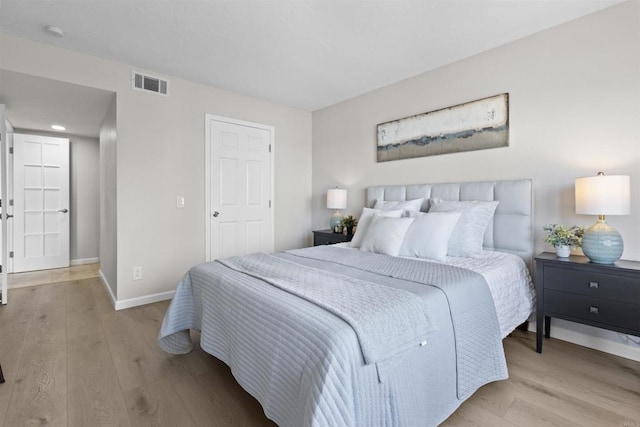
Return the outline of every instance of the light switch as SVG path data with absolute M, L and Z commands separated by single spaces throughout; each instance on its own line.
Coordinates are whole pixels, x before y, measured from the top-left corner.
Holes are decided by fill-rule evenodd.
M 176 207 L 180 209 L 184 208 L 184 197 L 180 196 L 177 197 Z

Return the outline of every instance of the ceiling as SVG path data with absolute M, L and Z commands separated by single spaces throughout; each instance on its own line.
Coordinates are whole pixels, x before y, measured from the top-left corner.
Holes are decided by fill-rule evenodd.
M 0 69 L 0 103 L 6 105 L 8 119 L 14 128 L 32 130 L 56 132 L 49 127 L 54 124 L 66 126 L 64 133 L 92 137 L 98 137 L 102 121 L 114 96 L 113 92 L 46 79 Z
M 617 0 L 435 0 L 414 1 L 396 0 L 376 1 L 358 0 L 254 1 L 238 0 L 198 1 L 176 0 L 154 1 L 132 0 L 0 0 L 0 31 L 45 43 L 125 63 L 170 77 L 174 76 L 308 111 L 314 111 L 461 59 L 621 2 Z M 0 95 L 17 103 L 36 81 L 21 82 L 19 87 L 8 87 L 6 77 Z M 46 25 L 59 26 L 66 34 L 62 39 L 43 31 Z M 23 106 L 35 121 L 39 109 L 44 116 L 45 105 L 35 106 Z M 86 92 L 90 102 L 95 94 L 101 103 L 107 101 L 101 94 Z M 66 97 L 58 98 L 53 110 L 58 109 Z M 88 89 L 76 87 L 76 95 Z M 41 78 L 40 87 L 48 82 Z

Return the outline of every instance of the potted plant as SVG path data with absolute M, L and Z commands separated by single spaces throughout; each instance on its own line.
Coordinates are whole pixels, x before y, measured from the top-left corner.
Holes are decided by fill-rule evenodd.
M 342 221 L 343 226 L 346 228 L 347 235 L 349 235 L 353 234 L 353 230 L 357 225 L 358 224 L 358 220 L 354 217 L 351 215 L 347 215 L 349 216 L 344 217 Z
M 570 249 L 574 249 L 581 246 L 582 237 L 585 230 L 583 227 L 573 226 L 568 229 L 561 225 L 555 224 L 547 224 L 542 229 L 548 233 L 543 242 L 551 244 L 555 248 L 557 256 L 563 258 L 570 256 Z

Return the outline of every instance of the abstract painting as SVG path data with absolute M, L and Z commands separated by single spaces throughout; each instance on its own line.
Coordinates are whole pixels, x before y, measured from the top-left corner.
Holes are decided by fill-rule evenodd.
M 379 162 L 476 150 L 509 146 L 509 94 L 502 94 L 438 110 L 380 124 L 377 127 L 377 161 Z

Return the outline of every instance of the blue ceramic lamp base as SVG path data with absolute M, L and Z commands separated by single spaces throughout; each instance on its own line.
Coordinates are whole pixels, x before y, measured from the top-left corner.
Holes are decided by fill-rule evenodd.
M 603 220 L 598 220 L 593 226 L 586 230 L 582 238 L 582 249 L 586 257 L 595 263 L 602 264 L 612 264 L 621 257 L 624 249 L 623 241 L 620 234 L 614 228 L 610 226 Z
M 330 229 L 335 231 L 335 226 L 339 226 L 341 230 L 343 217 L 341 214 L 339 210 L 336 210 L 330 219 Z

